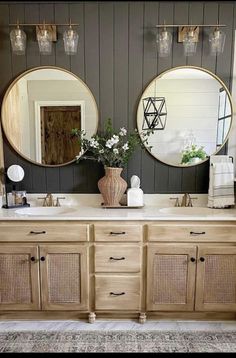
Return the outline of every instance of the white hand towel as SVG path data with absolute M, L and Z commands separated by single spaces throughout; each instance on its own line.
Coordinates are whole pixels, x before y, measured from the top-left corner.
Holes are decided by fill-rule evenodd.
M 234 205 L 235 204 L 234 189 L 234 167 L 232 162 L 222 162 L 220 159 L 219 162 L 211 163 L 210 168 L 210 178 L 209 182 L 208 201 L 208 207 L 215 208 L 222 208 Z

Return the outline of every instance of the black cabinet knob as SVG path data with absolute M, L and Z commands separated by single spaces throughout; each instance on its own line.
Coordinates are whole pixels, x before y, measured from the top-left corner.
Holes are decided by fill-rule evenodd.
M 31 257 L 31 261 L 34 262 L 35 261 L 35 257 Z
M 45 261 L 45 257 L 42 256 L 40 259 L 41 261 Z
M 194 257 L 191 257 L 190 260 L 191 262 L 195 262 L 196 261 Z
M 200 261 L 203 262 L 205 261 L 205 258 L 204 257 L 200 257 Z

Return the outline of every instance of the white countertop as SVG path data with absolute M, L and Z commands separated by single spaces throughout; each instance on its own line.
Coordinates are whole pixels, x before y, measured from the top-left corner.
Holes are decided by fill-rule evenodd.
M 207 194 L 190 194 L 194 199 L 194 207 L 187 208 L 183 207 L 177 208 L 173 207 L 174 201 L 169 198 L 178 197 L 181 199 L 183 194 L 144 194 L 144 200 L 145 204 L 143 208 L 103 208 L 101 205 L 102 199 L 100 194 L 67 194 L 53 194 L 54 200 L 57 196 L 66 198 L 61 201 L 61 207 L 42 207 L 42 200 L 38 199 L 46 194 L 29 194 L 27 195 L 30 208 L 0 209 L 0 221 L 33 221 L 37 220 L 60 221 L 71 221 L 75 220 L 82 221 L 135 221 L 169 221 L 173 220 L 186 221 L 236 221 L 236 208 L 226 209 L 213 209 L 207 208 Z M 40 212 L 36 215 L 22 214 L 28 210 Z M 174 213 L 167 213 L 170 209 Z M 56 213 L 61 210 L 63 212 Z
M 102 221 L 122 220 L 123 221 L 129 220 L 149 221 L 169 221 L 173 220 L 186 221 L 236 221 L 236 208 L 228 209 L 209 209 L 205 207 L 201 211 L 201 207 L 193 208 L 197 212 L 191 212 L 191 208 L 184 208 L 186 212 L 183 214 L 180 207 L 180 212 L 170 214 L 161 212 L 162 207 L 148 205 L 141 208 L 123 208 L 117 209 L 109 208 L 105 208 L 95 205 L 93 206 L 70 206 L 70 211 L 63 213 L 47 215 L 33 215 L 23 214 L 24 209 L 18 209 L 19 214 L 15 213 L 16 209 L 0 209 L 0 221 L 23 221 L 45 220 L 70 221 L 74 220 L 93 221 L 97 220 Z M 42 206 L 40 209 L 43 210 Z

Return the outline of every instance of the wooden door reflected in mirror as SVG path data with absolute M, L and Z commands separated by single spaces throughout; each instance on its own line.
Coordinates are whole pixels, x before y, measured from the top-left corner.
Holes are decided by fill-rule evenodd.
M 43 164 L 52 165 L 58 164 L 62 164 L 69 161 L 77 155 L 80 151 L 80 146 L 76 138 L 71 138 L 71 129 L 76 128 L 81 129 L 81 106 L 42 106 L 40 109 L 41 116 L 40 120 L 41 128 L 41 160 Z

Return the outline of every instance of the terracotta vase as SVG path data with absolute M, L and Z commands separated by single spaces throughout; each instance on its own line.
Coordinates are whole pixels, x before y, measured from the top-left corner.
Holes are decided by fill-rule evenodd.
M 102 195 L 103 199 L 104 200 L 103 205 L 108 206 L 121 206 L 120 201 L 127 187 L 127 182 L 120 176 L 123 169 L 124 168 L 106 167 L 105 168 L 105 176 L 101 178 L 98 182 L 98 187 Z

